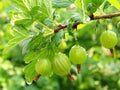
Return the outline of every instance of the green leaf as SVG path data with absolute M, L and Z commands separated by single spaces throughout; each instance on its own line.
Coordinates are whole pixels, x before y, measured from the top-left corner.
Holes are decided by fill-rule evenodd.
M 71 5 L 73 3 L 69 0 L 52 0 L 53 7 L 56 8 L 65 8 Z
M 29 43 L 28 46 L 27 50 L 30 51 L 37 51 L 44 47 L 46 47 L 46 46 L 48 42 L 48 38 L 44 37 L 43 34 L 44 33 L 40 33 L 39 35 L 33 37 Z
M 33 22 L 32 18 L 28 13 L 20 12 L 15 12 L 17 13 L 13 13 L 12 19 L 12 23 L 15 25 L 19 25 L 28 26 L 32 24 Z
M 29 43 L 31 40 L 31 38 L 28 38 L 24 40 L 19 44 L 22 48 L 22 54 L 28 53 L 27 52 L 27 47 Z
M 82 4 L 80 0 L 76 0 L 75 3 L 76 6 L 80 9 L 82 9 Z
M 25 76 L 25 80 L 26 78 L 27 83 L 32 83 L 32 82 L 34 78 L 37 74 L 37 72 L 35 70 L 35 65 L 37 60 L 35 60 L 33 61 L 24 68 Z
M 15 5 L 16 8 L 21 9 L 21 11 L 25 11 L 26 12 L 27 11 L 28 13 L 29 9 L 29 6 L 24 3 L 24 0 L 10 0 L 13 5 Z
M 94 13 L 100 6 L 104 1 L 105 0 L 84 0 L 84 3 L 85 7 L 90 14 Z
M 120 10 L 120 4 L 118 0 L 108 0 L 109 3 L 113 5 L 119 10 Z
M 24 59 L 25 63 L 29 63 L 34 60 L 38 60 L 43 57 L 43 58 L 48 56 L 45 55 L 47 55 L 48 49 L 46 48 L 41 48 L 40 50 L 36 51 L 31 51 L 26 54 Z
M 52 8 L 51 0 L 42 0 L 39 4 L 38 6 L 34 6 L 31 10 L 30 13 L 32 17 L 36 20 L 38 20 L 42 22 L 47 18 L 51 18 L 51 14 L 52 10 L 51 12 Z
M 29 37 L 29 33 L 26 31 L 27 30 L 22 27 L 17 27 L 15 28 L 14 29 L 14 35 L 12 39 L 8 42 L 8 46 L 4 49 L 4 53 L 6 53 L 12 49 L 16 46 L 21 42 L 27 38 Z
M 51 45 L 52 47 L 57 46 L 58 46 L 63 38 L 64 34 L 64 32 L 65 31 L 61 30 L 55 34 L 52 38 L 52 42 Z
M 30 52 L 26 54 L 24 59 L 25 63 L 28 63 L 34 60 L 36 60 L 36 56 L 38 56 L 38 53 L 33 51 Z

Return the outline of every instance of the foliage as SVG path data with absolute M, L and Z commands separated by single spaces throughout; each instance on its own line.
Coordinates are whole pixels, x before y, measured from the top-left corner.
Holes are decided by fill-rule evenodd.
M 120 22 L 120 17 L 110 18 L 112 19 L 91 20 L 90 17 L 92 15 L 99 15 L 108 14 L 119 11 L 119 6 L 120 0 L 115 0 L 114 3 L 110 0 L 1 0 L 0 3 L 0 62 L 0 89 L 7 90 L 40 90 L 38 89 L 45 90 L 61 90 L 61 89 L 65 90 L 69 89 L 70 90 L 119 90 L 120 88 L 120 31 L 120 27 L 119 20 Z M 52 62 L 55 53 L 60 52 L 66 54 L 69 58 L 69 52 L 71 48 L 74 44 L 78 44 L 86 49 L 87 53 L 87 58 L 85 63 L 81 64 L 81 70 L 79 75 L 74 64 L 73 63 L 70 72 L 76 80 L 71 81 L 65 76 L 58 76 L 53 73 L 53 74 L 48 77 L 41 76 L 36 82 L 33 81 L 34 77 L 39 74 L 35 70 L 35 65 L 38 60 L 45 57 Z M 114 48 L 115 56 L 113 59 L 110 55 L 110 51 L 102 46 L 100 43 L 100 37 L 101 33 L 106 30 L 114 31 L 117 35 L 118 41 L 116 46 Z M 68 25 L 67 28 L 64 28 L 55 33 L 54 32 L 54 28 L 58 28 L 59 25 Z M 60 49 L 59 46 L 64 39 L 67 46 L 68 47 L 63 50 Z M 77 27 L 73 28 L 72 25 L 76 22 L 81 23 Z M 26 81 L 29 84 L 33 85 L 26 85 Z

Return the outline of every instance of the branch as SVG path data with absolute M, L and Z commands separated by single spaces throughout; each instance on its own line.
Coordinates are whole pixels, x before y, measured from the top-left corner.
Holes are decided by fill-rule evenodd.
M 90 18 L 91 20 L 102 19 L 109 19 L 115 17 L 120 16 L 120 12 L 117 13 L 109 14 L 98 16 L 91 15 Z
M 90 15 L 90 20 L 104 19 L 109 19 L 115 17 L 120 16 L 120 12 L 117 13 L 109 14 L 98 16 L 97 16 L 92 15 L 94 14 Z M 67 28 L 68 25 L 59 25 L 58 28 L 55 28 L 54 31 L 56 33 L 60 30 L 66 28 Z M 75 22 L 72 26 L 73 29 L 77 28 L 77 25 L 81 23 L 79 22 Z
M 60 30 L 68 27 L 68 25 L 59 25 L 58 28 L 55 28 L 54 31 L 56 33 Z M 72 26 L 73 29 L 77 28 L 77 25 L 80 24 L 79 22 L 75 22 Z

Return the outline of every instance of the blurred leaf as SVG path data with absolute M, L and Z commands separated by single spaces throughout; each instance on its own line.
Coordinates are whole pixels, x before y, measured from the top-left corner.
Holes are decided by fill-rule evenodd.
M 73 3 L 69 0 L 52 0 L 53 6 L 55 8 L 65 8 L 71 5 Z
M 75 5 L 80 9 L 82 9 L 82 5 L 81 0 L 75 0 Z
M 108 0 L 109 3 L 113 5 L 119 10 L 120 10 L 120 4 L 118 0 Z
M 90 14 L 94 13 L 100 6 L 104 1 L 105 0 L 84 0 L 85 7 Z
M 11 4 L 14 4 L 16 8 L 21 9 L 23 11 L 28 12 L 29 10 L 29 6 L 25 4 L 24 0 L 9 0 L 13 3 Z
M 77 24 L 77 29 L 81 29 L 81 28 L 85 27 L 86 24 L 79 24 L 78 26 Z
M 0 10 L 4 9 L 3 8 L 3 4 L 0 0 Z

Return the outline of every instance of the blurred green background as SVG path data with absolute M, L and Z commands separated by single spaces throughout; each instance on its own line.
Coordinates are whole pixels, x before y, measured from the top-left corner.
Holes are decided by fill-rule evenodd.
M 102 20 L 98 21 L 98 25 L 96 25 L 97 21 L 93 21 L 88 24 L 91 24 L 87 27 L 84 27 L 84 31 L 83 29 L 80 30 L 80 34 L 82 45 L 86 48 L 88 53 L 88 57 L 86 63 L 82 65 L 81 72 L 80 74 L 77 74 L 75 66 L 72 66 L 72 68 L 71 73 L 74 75 L 75 79 L 74 81 L 70 81 L 67 77 L 61 77 L 54 75 L 51 77 L 43 77 L 41 76 L 38 81 L 31 84 L 30 85 L 26 84 L 24 77 L 23 69 L 25 65 L 23 58 L 24 58 L 24 55 L 22 55 L 22 50 L 20 46 L 18 46 L 12 50 L 12 51 L 5 55 L 2 52 L 3 50 L 6 46 L 11 37 L 10 33 L 12 30 L 10 22 L 10 16 L 9 12 L 13 7 L 14 6 L 10 5 L 9 0 L 0 0 L 0 90 L 120 90 L 120 28 L 117 28 L 117 23 L 119 26 L 120 17 L 114 18 L 110 20 L 104 21 L 106 20 Z M 115 48 L 115 59 L 111 58 L 109 50 L 106 49 L 100 46 L 99 39 L 100 33 L 106 28 L 113 30 L 117 33 L 118 37 L 118 43 L 116 47 Z M 110 13 L 114 11 L 118 11 L 112 6 L 106 9 L 105 13 Z M 93 28 L 91 27 L 95 27 L 97 26 L 97 31 L 95 30 L 89 30 Z M 84 34 L 87 33 L 87 35 Z

